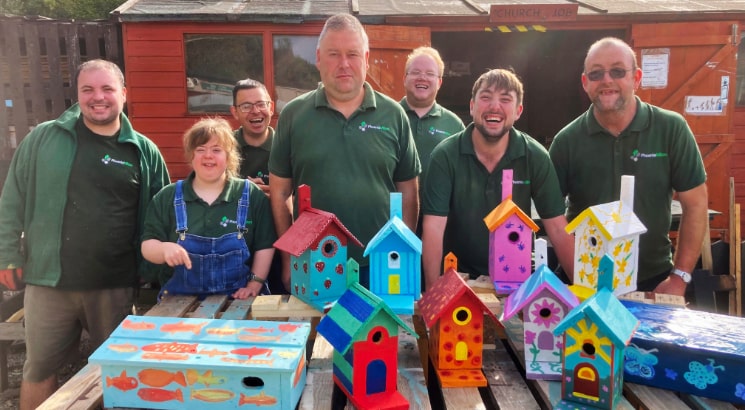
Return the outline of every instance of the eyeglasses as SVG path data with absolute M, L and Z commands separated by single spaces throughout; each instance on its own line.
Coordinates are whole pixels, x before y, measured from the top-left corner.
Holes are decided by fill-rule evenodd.
M 423 76 L 427 79 L 432 80 L 439 78 L 440 78 L 439 74 L 431 71 L 423 72 L 419 70 L 414 70 L 407 73 L 407 75 L 409 75 L 413 77 L 418 77 Z
M 242 113 L 247 113 L 252 111 L 254 107 L 259 111 L 267 109 L 271 103 L 271 101 L 258 101 L 254 103 L 250 103 L 246 102 L 236 106 Z
M 620 79 L 625 77 L 628 71 L 633 71 L 629 69 L 617 68 L 612 68 L 608 70 L 595 70 L 585 73 L 587 77 L 590 81 L 600 81 L 604 79 L 606 71 L 612 79 Z

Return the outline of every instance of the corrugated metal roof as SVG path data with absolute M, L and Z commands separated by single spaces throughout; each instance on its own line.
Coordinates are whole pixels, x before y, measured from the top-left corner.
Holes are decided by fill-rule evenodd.
M 544 0 L 493 0 L 489 1 L 469 0 L 260 0 L 130 0 L 120 6 L 113 14 L 121 21 L 229 21 L 296 22 L 325 20 L 328 16 L 342 12 L 348 12 L 357 15 L 360 20 L 367 23 L 382 22 L 385 17 L 403 17 L 407 16 L 430 17 L 437 16 L 468 17 L 487 16 L 492 5 L 557 5 L 578 4 L 579 16 L 610 15 L 661 14 L 682 13 L 687 14 L 745 12 L 745 0 Z

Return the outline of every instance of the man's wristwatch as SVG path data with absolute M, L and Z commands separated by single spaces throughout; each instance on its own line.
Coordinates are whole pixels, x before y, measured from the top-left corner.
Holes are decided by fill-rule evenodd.
M 683 282 L 687 284 L 690 283 L 692 278 L 690 273 L 684 271 L 676 268 L 671 272 L 674 274 L 680 277 L 683 281 Z

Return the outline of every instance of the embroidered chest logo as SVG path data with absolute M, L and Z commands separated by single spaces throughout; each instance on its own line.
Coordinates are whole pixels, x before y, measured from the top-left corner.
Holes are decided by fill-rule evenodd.
M 369 124 L 364 121 L 362 121 L 359 126 L 360 131 L 364 132 L 371 129 L 376 130 L 390 131 L 390 128 L 385 126 Z
M 637 149 L 635 149 L 632 153 L 630 159 L 636 162 L 640 159 L 657 158 L 667 157 L 668 155 L 669 154 L 663 152 L 653 153 L 642 153 Z
M 113 164 L 126 166 L 129 167 L 134 167 L 132 166 L 134 165 L 129 162 L 112 158 L 109 154 L 107 154 L 100 160 L 106 165 Z
M 452 134 L 444 130 L 437 129 L 433 126 L 428 129 L 429 134 L 434 135 L 439 134 L 448 136 Z
M 236 220 L 233 220 L 227 217 L 228 216 L 223 216 L 221 219 L 219 224 L 223 227 L 227 227 L 229 225 L 233 225 L 237 226 L 238 224 Z M 250 219 L 246 221 L 246 225 L 248 226 L 252 224 L 252 222 Z

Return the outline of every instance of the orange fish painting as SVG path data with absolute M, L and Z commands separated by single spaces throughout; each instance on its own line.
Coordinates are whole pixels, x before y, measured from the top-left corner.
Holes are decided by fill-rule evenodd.
M 166 360 L 172 360 L 181 361 L 189 359 L 189 355 L 184 353 L 171 353 L 151 352 L 147 352 L 142 355 L 142 359 L 147 360 L 159 360 L 157 361 Z
M 255 334 L 260 333 L 269 333 L 273 331 L 273 329 L 267 328 L 263 327 L 253 328 L 243 328 L 243 331 L 249 333 Z
M 165 370 L 148 368 L 141 370 L 138 374 L 139 381 L 144 384 L 151 387 L 164 387 L 173 382 L 174 382 L 182 386 L 186 386 L 186 379 L 182 371 L 170 372 Z
M 263 391 L 256 395 L 248 396 L 244 395 L 246 394 L 241 393 L 239 397 L 239 401 L 238 405 L 241 406 L 245 404 L 252 404 L 257 406 L 268 405 L 273 405 L 277 403 L 277 397 L 266 395 Z
M 278 325 L 278 329 L 282 332 L 286 332 L 291 333 L 297 330 L 301 325 L 299 324 L 285 323 L 281 323 L 283 324 Z
M 203 327 L 208 324 L 208 322 L 196 323 L 185 323 L 184 321 L 180 321 L 176 323 L 170 323 L 164 324 L 160 326 L 160 331 L 166 333 L 191 332 L 196 335 L 200 333 Z
M 297 385 L 301 377 L 306 364 L 304 359 L 300 359 L 298 366 L 295 371 L 293 382 L 293 388 Z
M 259 348 L 254 346 L 249 348 L 242 348 L 231 350 L 230 353 L 237 355 L 246 356 L 250 359 L 258 355 L 265 355 L 269 357 L 274 349 L 263 348 Z
M 201 389 L 197 390 L 191 390 L 191 398 L 194 399 L 206 402 L 210 402 L 213 403 L 226 401 L 231 399 L 236 395 L 232 391 L 223 389 Z
M 150 330 L 155 329 L 156 326 L 155 323 L 147 322 L 138 322 L 132 321 L 128 319 L 124 319 L 121 325 L 123 329 L 131 330 L 135 331 Z
M 123 344 L 112 344 L 108 345 L 108 348 L 113 351 L 121 353 L 128 353 L 135 352 L 139 349 L 136 345 L 129 343 L 125 343 Z
M 191 354 L 196 353 L 198 344 L 196 343 L 191 344 L 187 343 L 168 342 L 166 343 L 155 343 L 143 346 L 141 350 L 148 352 L 175 353 L 189 353 Z
M 217 328 L 210 328 L 206 329 L 206 333 L 211 335 L 224 336 L 233 335 L 237 334 L 240 330 L 241 329 L 229 327 L 219 327 Z
M 212 371 L 213 370 L 209 370 L 200 375 L 197 370 L 187 369 L 186 372 L 186 379 L 189 385 L 193 385 L 199 383 L 209 387 L 211 385 L 216 385 L 225 383 L 226 378 L 221 376 L 213 376 Z
M 141 388 L 137 393 L 138 397 L 145 401 L 156 402 L 163 402 L 167 401 L 176 400 L 183 403 L 183 394 L 181 390 L 177 389 L 173 391 L 163 389 L 153 388 Z
M 137 388 L 138 384 L 137 380 L 133 377 L 128 377 L 124 369 L 119 376 L 113 377 L 105 377 L 106 387 L 114 387 L 122 391 L 126 391 Z
M 281 336 L 274 336 L 252 335 L 239 335 L 238 338 L 239 340 L 249 342 L 267 342 L 276 341 L 280 340 Z
M 206 355 L 209 357 L 220 356 L 229 354 L 228 353 L 228 352 L 216 349 L 217 348 L 213 348 L 209 350 L 205 349 L 198 351 L 198 354 L 202 355 Z

